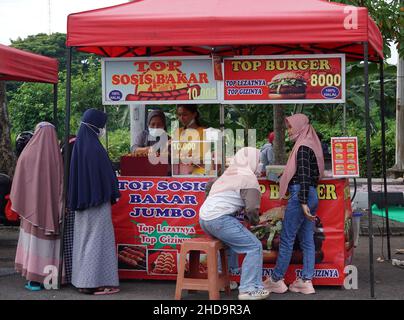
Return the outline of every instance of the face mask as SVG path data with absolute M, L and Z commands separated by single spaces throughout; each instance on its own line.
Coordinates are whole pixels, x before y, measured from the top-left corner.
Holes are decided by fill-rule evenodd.
M 106 131 L 105 127 L 103 128 L 99 128 L 89 123 L 84 122 L 80 122 L 85 125 L 90 129 L 100 138 L 101 138 L 105 135 Z M 98 130 L 98 132 L 95 130 L 96 129 Z M 94 127 L 95 129 L 93 129 Z
M 106 128 L 105 127 L 103 128 L 99 128 L 99 130 L 98 137 L 101 138 L 105 136 L 106 132 Z
M 162 135 L 165 132 L 164 129 L 158 128 L 150 128 L 149 126 L 148 130 L 150 135 L 154 137 L 158 137 Z

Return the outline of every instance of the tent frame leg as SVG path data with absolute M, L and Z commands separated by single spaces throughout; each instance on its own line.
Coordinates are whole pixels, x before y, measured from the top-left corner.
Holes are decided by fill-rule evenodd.
M 225 138 L 225 109 L 223 104 L 220 104 L 220 120 L 221 140 L 221 151 L 222 155 L 221 164 L 221 170 L 220 175 L 224 174 L 226 162 L 226 157 Z
M 364 42 L 364 83 L 365 107 L 366 129 L 366 137 L 367 171 L 368 198 L 368 217 L 369 247 L 369 265 L 370 287 L 370 294 L 373 299 L 375 297 L 374 278 L 374 268 L 373 245 L 373 220 L 371 206 L 372 182 L 372 165 L 371 158 L 370 141 L 371 143 L 370 134 L 370 116 L 369 93 L 369 75 L 368 46 L 368 42 Z
M 58 84 L 56 83 L 54 84 L 53 85 L 53 122 L 55 123 L 53 123 L 56 129 L 56 132 L 58 129 L 58 125 L 57 112 L 58 94 Z
M 66 57 L 67 55 L 66 64 L 66 70 L 67 74 L 66 79 L 66 95 L 65 118 L 65 134 L 64 143 L 65 147 L 64 162 L 64 172 L 63 199 L 61 219 L 60 238 L 59 266 L 58 271 L 58 289 L 60 289 L 62 281 L 62 277 L 64 268 L 64 247 L 65 225 L 65 219 L 67 196 L 69 181 L 70 154 L 69 142 L 70 130 L 70 125 L 71 93 L 71 72 L 72 52 L 73 47 L 68 47 L 66 50 Z
M 391 260 L 391 253 L 390 232 L 390 228 L 388 208 L 388 199 L 387 180 L 386 173 L 387 169 L 386 158 L 386 150 L 385 129 L 386 131 L 385 124 L 385 110 L 384 87 L 384 60 L 381 58 L 379 67 L 380 73 L 380 106 L 381 128 L 381 132 L 382 154 L 382 170 L 384 186 L 384 203 L 386 223 L 387 242 L 388 256 L 388 260 Z

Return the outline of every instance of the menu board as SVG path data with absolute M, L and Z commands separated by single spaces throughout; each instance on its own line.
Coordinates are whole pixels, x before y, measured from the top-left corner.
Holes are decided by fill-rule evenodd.
M 358 142 L 357 137 L 331 137 L 332 161 L 332 171 L 334 177 L 359 177 L 359 169 L 358 146 Z

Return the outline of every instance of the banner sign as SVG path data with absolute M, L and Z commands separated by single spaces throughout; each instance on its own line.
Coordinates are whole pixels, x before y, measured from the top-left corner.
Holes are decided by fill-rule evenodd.
M 196 103 L 214 103 L 218 102 L 218 85 L 215 79 L 213 65 L 211 57 L 207 56 L 201 56 L 199 57 L 157 57 L 153 58 L 149 57 L 145 58 L 106 58 L 102 59 L 102 76 L 103 104 L 111 105 L 116 104 L 145 103 L 150 104 Z
M 271 56 L 246 56 L 224 59 L 224 101 L 228 103 L 282 104 L 309 103 L 345 103 L 345 55 L 341 54 L 319 55 L 309 55 Z
M 209 178 L 175 178 L 119 177 L 119 186 L 122 197 L 112 209 L 119 264 L 120 279 L 158 279 L 176 280 L 180 246 L 184 240 L 205 235 L 198 224 L 198 212 L 205 198 L 205 185 Z M 318 185 L 319 207 L 317 213 L 318 218 L 316 222 L 314 237 L 316 253 L 316 269 L 313 283 L 317 285 L 342 285 L 345 277 L 343 269 L 351 260 L 353 249 L 352 215 L 348 180 L 324 180 Z M 287 200 L 279 199 L 279 186 L 267 180 L 260 180 L 262 198 L 260 212 L 260 226 L 248 226 L 263 244 L 263 276 L 272 274 L 279 247 L 282 219 Z M 286 277 L 286 282 L 293 282 L 302 269 L 302 253 L 298 240 L 296 240 L 291 264 Z M 232 279 L 239 280 L 243 256 L 239 254 L 238 267 L 232 271 Z M 200 272 L 206 271 L 206 256 L 201 255 Z
M 332 171 L 334 177 L 359 177 L 359 167 L 358 146 L 358 142 L 357 137 L 331 137 L 332 163 Z

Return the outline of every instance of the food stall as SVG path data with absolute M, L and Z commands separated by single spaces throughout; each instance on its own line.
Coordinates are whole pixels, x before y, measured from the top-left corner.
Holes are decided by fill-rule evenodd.
M 221 103 L 221 130 L 224 130 L 224 105 L 239 103 L 267 104 L 276 103 L 327 103 L 344 102 L 345 85 L 343 81 L 345 60 L 365 60 L 366 111 L 369 109 L 367 68 L 369 60 L 379 62 L 383 60 L 381 35 L 365 8 L 356 8 L 323 1 L 312 0 L 303 2 L 295 0 L 275 1 L 254 0 L 253 5 L 238 1 L 213 1 L 195 2 L 191 7 L 186 0 L 136 2 L 69 15 L 67 36 L 68 64 L 71 60 L 72 49 L 93 53 L 115 60 L 134 59 L 129 73 L 122 71 L 108 76 L 108 72 L 103 72 L 103 80 L 127 83 L 126 89 L 108 89 L 108 85 L 103 86 L 103 102 L 107 104 L 161 104 L 186 103 Z M 113 219 L 115 228 L 121 278 L 156 279 L 175 279 L 179 248 L 182 240 L 203 234 L 198 225 L 198 210 L 205 196 L 204 188 L 209 177 L 146 177 L 120 176 L 119 181 L 122 197 L 113 209 Z M 351 261 L 353 244 L 349 184 L 347 178 L 320 180 L 318 191 L 320 201 L 316 226 L 316 270 L 314 285 L 342 285 L 345 265 Z M 270 274 L 276 257 L 280 218 L 286 200 L 278 199 L 278 185 L 267 180 L 260 180 L 262 193 L 261 218 L 269 227 L 253 231 L 262 242 L 265 250 L 263 275 Z M 186 57 L 210 61 L 214 76 L 199 76 L 203 73 L 209 74 L 206 68 L 193 79 L 183 75 L 187 68 L 172 63 L 170 72 L 181 70 L 180 76 L 167 73 L 161 79 L 175 78 L 177 82 L 187 82 L 187 86 L 171 87 L 155 90 L 152 86 L 139 88 L 139 81 L 146 84 L 147 78 L 138 76 L 139 62 L 151 64 L 153 59 L 163 60 L 153 66 L 159 71 L 169 68 L 171 59 L 178 61 Z M 289 283 L 300 270 L 301 253 L 296 243 L 293 260 L 286 279 Z M 288 97 L 280 89 L 284 82 L 296 84 L 296 92 Z M 270 73 L 273 59 L 292 61 L 279 66 L 276 73 Z M 68 73 L 66 107 L 67 117 L 70 112 L 70 79 Z M 300 76 L 289 77 L 285 74 L 275 79 L 282 69 Z M 368 154 L 368 182 L 371 189 L 370 159 Z M 369 149 L 369 118 L 367 113 L 367 145 Z M 328 59 L 339 59 L 339 69 Z M 261 67 L 265 69 L 258 77 L 253 73 Z M 317 76 L 318 88 L 314 88 L 313 75 Z M 203 90 L 203 86 L 211 82 L 217 84 Z M 373 251 L 370 250 L 370 262 L 373 267 Z M 66 136 L 71 125 L 66 121 Z M 316 56 L 325 54 L 335 55 L 326 57 Z M 236 270 L 232 277 L 239 277 Z M 329 62 L 318 61 L 324 58 Z
M 246 56 L 223 59 L 223 82 L 215 81 L 213 62 L 210 57 L 107 58 L 102 60 L 103 98 L 105 104 L 114 104 L 131 101 L 145 101 L 148 105 L 172 103 L 175 96 L 175 103 L 209 103 L 223 101 L 235 103 L 308 103 L 344 101 L 345 65 L 345 55 Z M 149 156 L 124 155 L 121 160 L 119 183 L 122 198 L 113 208 L 113 220 L 115 228 L 120 275 L 122 279 L 176 279 L 179 249 L 183 240 L 204 235 L 198 224 L 198 212 L 205 198 L 205 184 L 211 178 L 217 176 L 222 150 L 218 150 L 219 134 L 211 140 L 201 141 L 196 137 L 185 144 L 172 134 L 170 164 L 162 159 L 153 159 Z M 344 267 L 350 262 L 353 252 L 352 210 L 350 205 L 349 184 L 347 179 L 322 180 L 318 188 L 320 203 L 314 238 L 316 246 L 316 269 L 315 284 L 332 285 L 342 285 L 344 280 Z M 283 215 L 287 200 L 279 198 L 279 185 L 266 179 L 260 179 L 262 196 L 260 225 L 248 228 L 261 240 L 264 251 L 264 264 L 263 275 L 270 275 L 276 262 Z M 215 154 L 212 170 L 205 170 L 204 174 L 184 174 L 176 167 L 181 165 L 180 153 L 192 151 L 198 155 L 200 150 L 198 143 L 205 144 L 206 150 L 202 157 L 196 155 L 197 160 Z M 292 282 L 301 271 L 302 253 L 297 239 L 291 265 L 286 278 L 286 282 Z M 288 81 L 295 85 L 293 93 L 283 93 L 283 83 L 290 87 Z M 233 279 L 239 280 L 240 268 L 232 270 Z M 202 260 L 200 270 L 206 269 L 206 260 Z M 233 147 L 225 144 L 225 154 L 229 155 L 228 149 Z M 241 212 L 239 220 L 244 220 Z

